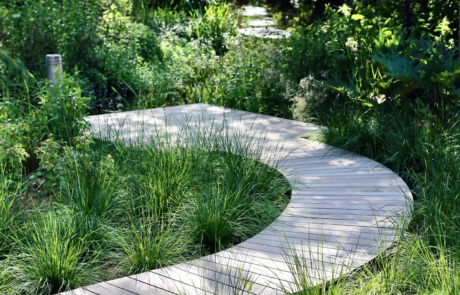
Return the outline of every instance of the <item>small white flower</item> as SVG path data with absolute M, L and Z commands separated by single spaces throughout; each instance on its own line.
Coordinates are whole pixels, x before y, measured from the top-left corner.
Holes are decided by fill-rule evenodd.
M 348 37 L 347 40 L 348 41 L 344 44 L 349 48 L 350 48 L 351 51 L 356 52 L 358 49 L 358 42 L 352 37 Z

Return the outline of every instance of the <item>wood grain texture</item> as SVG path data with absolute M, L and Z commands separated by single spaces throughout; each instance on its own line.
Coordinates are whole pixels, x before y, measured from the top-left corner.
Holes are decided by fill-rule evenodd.
M 320 132 L 320 126 L 305 123 L 203 104 L 181 106 L 86 117 L 97 136 L 102 138 L 130 140 L 147 140 L 155 133 L 167 132 L 173 139 L 179 134 L 184 122 L 191 128 L 202 125 L 220 127 L 224 126 L 231 135 L 243 135 L 263 144 L 266 149 L 263 161 L 277 168 L 288 180 L 293 188 L 291 200 L 285 211 L 270 226 L 254 237 L 227 250 L 185 263 L 93 285 L 66 292 L 61 294 L 98 294 L 103 295 L 116 294 L 241 294 L 262 295 L 281 294 L 300 291 L 293 282 L 300 269 L 294 269 L 292 262 L 296 258 L 302 265 L 306 276 L 310 278 L 311 284 L 316 284 L 353 270 L 371 260 L 393 243 L 397 233 L 397 223 L 409 219 L 411 207 L 412 196 L 405 182 L 387 168 L 372 160 L 352 153 L 303 138 L 314 132 Z

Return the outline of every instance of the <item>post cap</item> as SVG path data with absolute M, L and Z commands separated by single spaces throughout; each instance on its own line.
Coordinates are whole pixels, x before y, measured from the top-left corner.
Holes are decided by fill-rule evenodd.
M 62 62 L 62 56 L 58 54 L 50 54 L 46 55 L 46 62 L 49 63 L 58 63 Z

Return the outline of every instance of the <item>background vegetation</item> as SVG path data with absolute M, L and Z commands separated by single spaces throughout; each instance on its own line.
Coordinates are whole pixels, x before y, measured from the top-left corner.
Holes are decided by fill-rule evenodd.
M 257 208 L 259 193 L 274 202 L 267 192 L 250 192 L 216 184 L 217 180 L 173 170 L 183 181 L 181 191 L 189 192 L 181 205 L 168 202 L 168 194 L 177 194 L 174 177 L 155 187 L 144 175 L 163 175 L 172 166 L 197 165 L 194 156 L 204 156 L 221 167 L 223 176 L 241 160 L 249 170 L 267 169 L 253 161 L 198 149 L 189 153 L 172 146 L 125 146 L 93 141 L 85 136 L 84 115 L 134 109 L 203 102 L 325 125 L 329 128 L 317 139 L 373 158 L 394 170 L 408 183 L 416 200 L 411 225 L 391 252 L 354 275 L 310 289 L 300 269 L 293 269 L 308 294 L 459 294 L 460 225 L 459 92 L 460 62 L 458 58 L 458 3 L 452 0 L 411 1 L 407 11 L 402 0 L 299 1 L 297 6 L 267 0 L 270 11 L 281 27 L 290 27 L 291 37 L 285 40 L 269 40 L 238 36 L 236 29 L 246 21 L 239 14 L 237 5 L 203 0 L 146 1 L 136 0 L 41 0 L 1 1 L 0 8 L 0 158 L 1 162 L 0 217 L 0 291 L 11 292 L 11 286 L 28 286 L 28 292 L 54 292 L 62 286 L 72 287 L 107 278 L 107 261 L 118 261 L 120 270 L 131 272 L 165 265 L 159 254 L 184 259 L 245 237 L 266 221 L 256 216 L 250 222 L 224 210 L 233 219 L 231 226 L 222 225 L 223 232 L 209 232 L 205 225 L 216 220 L 203 221 L 192 211 L 177 215 L 185 205 L 216 212 L 221 199 L 249 196 L 251 208 Z M 55 92 L 50 91 L 44 78 L 44 56 L 49 53 L 63 54 L 65 75 Z M 144 209 L 132 208 L 129 220 L 117 218 L 121 194 L 139 199 Z M 122 160 L 139 165 L 139 173 L 121 181 L 117 178 L 123 175 Z M 149 155 L 148 160 L 158 164 L 144 168 L 138 159 L 141 150 Z M 124 236 L 115 229 L 139 226 L 140 232 L 126 231 L 134 236 Z M 119 245 L 106 238 L 114 233 L 120 235 Z M 83 276 L 90 268 L 102 278 Z M 206 187 L 203 194 L 195 194 L 197 187 Z M 144 248 L 146 244 L 159 245 L 154 250 Z M 191 228 L 175 229 L 180 224 L 189 224 Z M 154 257 L 138 264 L 139 257 Z M 41 245 L 54 245 L 43 253 Z M 207 164 L 197 170 L 207 172 Z M 121 187 L 108 185 L 116 181 Z M 134 176 L 139 182 L 127 181 Z M 34 225 L 23 229 L 25 223 Z

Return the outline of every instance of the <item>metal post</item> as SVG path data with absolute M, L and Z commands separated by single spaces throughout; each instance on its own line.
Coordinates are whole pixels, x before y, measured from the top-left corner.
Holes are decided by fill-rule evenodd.
M 46 68 L 48 81 L 50 82 L 50 87 L 53 91 L 54 85 L 59 82 L 57 81 L 62 81 L 62 56 L 57 54 L 48 54 L 46 57 Z

